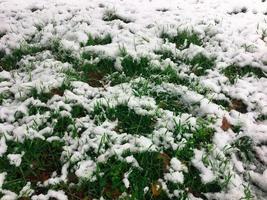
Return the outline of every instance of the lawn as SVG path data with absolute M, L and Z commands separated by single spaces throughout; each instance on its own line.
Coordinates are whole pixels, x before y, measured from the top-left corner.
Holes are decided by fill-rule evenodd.
M 267 199 L 267 22 L 267 2 L 259 0 L 235 1 L 225 0 L 189 1 L 175 0 L 143 0 L 137 1 L 123 0 L 75 0 L 68 1 L 0 0 L 0 200 L 46 200 L 50 199 L 67 200 L 115 200 L 238 200 Z

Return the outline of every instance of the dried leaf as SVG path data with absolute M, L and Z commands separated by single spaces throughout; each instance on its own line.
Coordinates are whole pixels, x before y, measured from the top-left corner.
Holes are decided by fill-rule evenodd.
M 64 95 L 64 91 L 61 90 L 57 88 L 53 88 L 51 91 L 52 94 L 55 95 L 63 96 Z
M 221 129 L 225 131 L 226 131 L 233 126 L 229 123 L 229 122 L 226 117 L 223 117 L 222 122 Z
M 161 184 L 159 182 L 155 182 L 151 184 L 151 188 L 152 194 L 153 197 L 157 197 L 161 194 L 162 190 Z
M 169 167 L 171 158 L 165 153 L 160 153 L 159 156 L 163 161 L 163 169 L 165 173 L 168 169 L 168 165 Z

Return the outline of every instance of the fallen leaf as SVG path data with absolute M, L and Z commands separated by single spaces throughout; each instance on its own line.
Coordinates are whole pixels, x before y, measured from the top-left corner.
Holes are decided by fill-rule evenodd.
M 170 166 L 170 162 L 171 158 L 165 153 L 160 153 L 159 156 L 161 160 L 162 158 L 163 162 L 163 169 L 165 173 L 168 169 L 169 164 Z
M 57 88 L 53 88 L 51 91 L 52 94 L 55 95 L 63 96 L 64 93 L 65 92 Z
M 221 129 L 225 131 L 226 131 L 233 126 L 229 123 L 229 122 L 226 117 L 223 117 L 222 122 Z
M 155 182 L 151 184 L 151 188 L 152 194 L 153 197 L 157 197 L 161 194 L 162 188 L 160 183 L 159 182 Z

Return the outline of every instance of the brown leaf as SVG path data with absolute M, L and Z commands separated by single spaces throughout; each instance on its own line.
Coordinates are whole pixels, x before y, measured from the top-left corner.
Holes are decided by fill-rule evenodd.
M 57 88 L 53 88 L 51 91 L 52 94 L 55 95 L 63 96 L 64 93 L 65 92 Z
M 225 131 L 226 131 L 233 126 L 229 123 L 229 122 L 226 117 L 223 117 L 222 122 L 221 129 Z
M 163 162 L 163 169 L 165 173 L 168 169 L 168 165 L 169 167 L 171 158 L 169 157 L 170 156 L 165 153 L 160 153 L 159 156 L 161 160 L 162 158 Z
M 157 197 L 161 194 L 162 190 L 161 184 L 159 182 L 155 182 L 151 184 L 151 188 L 152 194 L 153 197 Z

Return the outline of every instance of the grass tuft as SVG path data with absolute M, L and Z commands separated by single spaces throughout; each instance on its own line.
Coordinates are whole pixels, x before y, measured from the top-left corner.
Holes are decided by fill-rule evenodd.
M 212 69 L 214 67 L 215 63 L 215 58 L 209 58 L 203 54 L 201 52 L 191 59 L 186 59 L 185 62 L 186 64 L 191 65 L 191 70 L 194 74 L 198 76 L 202 76 L 207 74 L 207 70 Z
M 262 78 L 262 77 L 266 78 L 267 77 L 266 73 L 264 73 L 262 69 L 255 67 L 254 67 L 247 65 L 243 67 L 235 65 L 231 65 L 222 70 L 223 74 L 228 78 L 231 84 L 234 84 L 238 78 L 240 78 L 246 76 L 254 76 L 258 78 Z
M 88 39 L 86 43 L 86 46 L 104 45 L 112 43 L 112 38 L 110 34 L 108 34 L 102 37 L 100 36 L 93 37 L 90 33 L 88 36 Z
M 0 60 L 0 66 L 1 66 L 3 70 L 10 71 L 16 69 L 20 68 L 19 67 L 17 64 L 23 57 L 24 56 L 29 55 L 33 55 L 44 50 L 44 48 L 40 46 L 25 44 L 21 44 L 19 48 L 15 49 L 9 54 L 2 54 Z
M 118 120 L 118 125 L 116 129 L 117 131 L 122 133 L 125 132 L 129 134 L 133 134 L 144 135 L 151 134 L 154 129 L 155 122 L 156 120 L 154 116 L 142 115 L 137 114 L 134 110 L 130 109 L 127 105 L 119 105 L 113 108 L 114 107 L 106 107 L 99 104 L 96 104 L 95 109 L 94 107 L 94 112 L 92 113 L 91 114 L 94 119 L 96 124 L 99 125 L 108 119 L 109 120 L 113 121 Z
M 244 136 L 237 139 L 237 140 L 233 142 L 232 146 L 236 148 L 238 150 L 237 152 L 240 158 L 244 161 L 252 162 L 254 158 L 253 149 L 253 140 L 248 136 Z
M 79 66 L 80 62 L 80 60 L 76 55 L 75 56 L 73 51 L 69 49 L 65 49 L 62 44 L 60 40 L 58 39 L 54 39 L 48 47 L 46 47 L 46 48 L 51 51 L 55 58 L 59 61 L 63 63 L 69 63 L 73 65 L 74 66 Z
M 161 191 L 161 194 L 154 198 L 151 185 L 158 181 L 159 178 L 163 178 L 164 168 L 165 166 L 163 158 L 159 152 L 147 151 L 137 153 L 125 152 L 123 157 L 129 156 L 133 156 L 137 161 L 140 167 L 141 168 L 133 167 L 128 163 L 120 159 L 116 156 L 110 157 L 106 163 L 97 163 L 97 170 L 95 173 L 96 181 L 84 180 L 78 185 L 79 190 L 83 192 L 87 196 L 98 199 L 102 196 L 106 199 L 119 199 L 122 193 L 126 192 L 132 197 L 129 199 L 138 199 L 142 200 L 149 199 L 168 199 L 164 191 Z M 128 179 L 130 183 L 129 188 L 126 188 L 123 182 L 123 178 L 126 173 L 128 173 Z M 145 187 L 148 187 L 149 189 L 147 193 L 143 192 Z
M 73 105 L 72 107 L 71 114 L 73 118 L 78 118 L 85 117 L 87 115 L 87 111 L 86 110 L 82 105 L 78 104 L 77 105 Z
M 191 45 L 189 44 L 194 44 L 200 46 L 202 46 L 203 43 L 198 34 L 192 31 L 186 30 L 181 30 L 183 31 L 178 30 L 177 31 L 176 35 L 171 35 L 166 32 L 163 31 L 160 36 L 160 37 L 164 39 L 164 41 L 168 41 L 172 43 L 175 43 L 177 48 L 181 50 L 188 48 Z
M 36 185 L 38 181 L 43 181 L 47 180 L 51 176 L 54 171 L 61 169 L 61 165 L 60 158 L 63 144 L 58 141 L 51 142 L 51 143 L 41 139 L 35 139 L 31 140 L 27 138 L 23 143 L 12 141 L 8 141 L 8 151 L 5 156 L 0 157 L 0 172 L 7 172 L 6 180 L 3 185 L 3 189 L 7 189 L 17 193 L 25 186 L 29 180 L 34 188 L 37 189 Z M 20 153 L 24 152 L 22 159 L 21 165 L 18 167 L 10 164 L 7 157 L 7 154 L 12 153 L 12 154 L 17 153 L 22 154 Z

